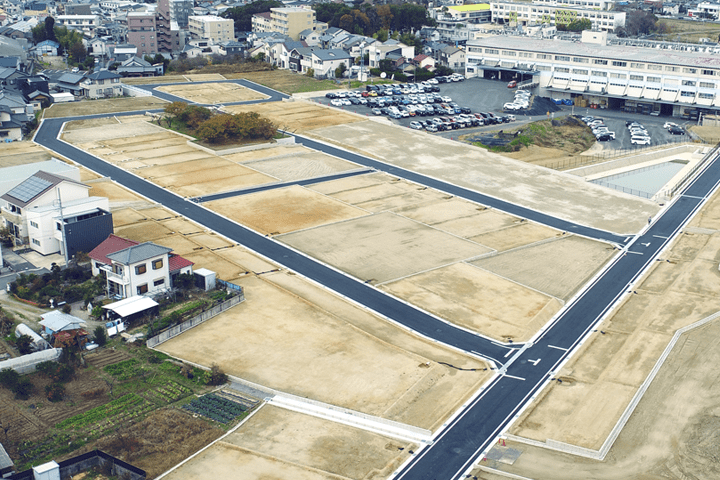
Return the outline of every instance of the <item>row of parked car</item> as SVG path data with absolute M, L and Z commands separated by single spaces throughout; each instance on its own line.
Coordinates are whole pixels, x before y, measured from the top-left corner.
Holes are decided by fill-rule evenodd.
M 591 116 L 587 116 L 580 119 L 589 126 L 598 141 L 610 141 L 615 139 L 615 132 L 610 131 L 608 127 L 604 123 L 603 119 Z
M 671 122 L 667 122 L 664 124 L 664 128 L 667 129 L 670 134 L 675 135 L 684 135 L 685 133 L 684 129 L 679 125 L 675 123 Z
M 631 121 L 627 121 L 626 125 L 631 135 L 631 144 L 636 145 L 651 145 L 651 137 L 647 130 L 643 125 L 638 122 Z
M 413 129 L 420 130 L 424 129 L 429 132 L 433 132 L 451 130 L 491 124 L 508 122 L 514 120 L 514 116 L 507 116 L 513 118 L 500 117 L 485 113 L 484 116 L 480 113 L 473 114 L 459 114 L 454 116 L 438 117 L 429 120 L 411 121 L 409 127 Z
M 513 102 L 507 103 L 504 104 L 503 109 L 506 110 L 514 111 L 527 109 L 529 106 L 529 102 L 532 95 L 530 91 L 526 90 L 517 90 L 515 93 L 515 98 Z

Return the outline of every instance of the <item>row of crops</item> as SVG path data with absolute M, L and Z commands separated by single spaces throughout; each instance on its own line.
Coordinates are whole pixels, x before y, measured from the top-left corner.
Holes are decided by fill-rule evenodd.
M 129 393 L 104 405 L 99 406 L 79 415 L 71 417 L 55 425 L 56 428 L 63 430 L 80 430 L 90 426 L 96 429 L 102 430 L 119 425 L 126 421 L 144 414 L 156 407 L 143 398 L 133 393 Z
M 228 423 L 243 413 L 247 408 L 235 402 L 211 393 L 198 398 L 187 404 L 183 405 L 183 408 L 193 413 L 204 416 L 219 423 L 227 424 Z
M 144 395 L 152 400 L 167 404 L 172 403 L 185 397 L 191 394 L 192 390 L 173 381 L 167 381 L 167 382 L 153 390 L 147 391 Z
M 104 371 L 108 373 L 118 380 L 121 381 L 128 380 L 137 376 L 144 367 L 135 359 L 130 359 L 114 364 L 105 366 Z

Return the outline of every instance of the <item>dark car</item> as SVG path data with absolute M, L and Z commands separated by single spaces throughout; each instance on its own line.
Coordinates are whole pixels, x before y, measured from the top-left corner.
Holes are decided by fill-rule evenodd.
M 601 134 L 596 137 L 598 141 L 610 141 L 614 140 L 614 137 L 612 135 L 608 134 Z
M 459 113 L 467 114 L 471 114 L 472 112 L 470 108 L 468 107 L 462 107 L 460 108 L 461 112 Z
M 332 92 L 325 94 L 325 97 L 329 99 L 333 99 L 337 98 L 337 94 Z
M 673 127 L 668 128 L 669 133 L 673 135 L 683 135 L 685 134 L 684 130 L 680 127 L 676 126 L 671 126 Z

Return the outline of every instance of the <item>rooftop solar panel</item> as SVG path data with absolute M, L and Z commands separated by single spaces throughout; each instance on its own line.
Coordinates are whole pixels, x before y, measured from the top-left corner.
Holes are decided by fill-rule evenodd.
M 52 182 L 33 176 L 32 176 L 9 191 L 8 195 L 18 199 L 23 202 L 27 202 L 39 194 L 52 185 Z

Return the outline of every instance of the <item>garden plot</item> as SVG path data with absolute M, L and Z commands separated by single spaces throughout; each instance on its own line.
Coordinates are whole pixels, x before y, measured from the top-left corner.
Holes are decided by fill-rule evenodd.
M 269 96 L 250 89 L 235 83 L 219 83 L 203 84 L 194 83 L 190 84 L 180 84 L 157 87 L 155 90 L 167 93 L 184 99 L 191 103 L 207 104 L 232 103 L 264 99 L 269 98 Z M 221 77 L 216 79 L 220 80 L 225 79 Z
M 164 478 L 171 480 L 181 480 L 204 477 L 247 480 L 279 478 L 304 480 L 357 479 L 387 479 L 394 469 L 406 460 L 415 446 L 379 435 L 325 420 L 271 406 L 265 405 L 240 428 Z
M 224 158 L 237 163 L 244 163 L 259 160 L 289 156 L 300 155 L 313 152 L 315 151 L 297 144 L 292 145 L 285 145 L 259 149 L 242 152 L 223 155 Z
M 234 281 L 245 288 L 246 301 L 157 347 L 166 353 L 200 364 L 217 363 L 229 374 L 282 391 L 425 428 L 435 427 L 490 376 L 482 363 L 418 338 L 294 276 L 279 272 L 258 276 L 247 276 Z M 479 368 L 479 371 L 467 371 L 440 365 L 440 360 L 465 369 Z M 284 288 L 278 288 L 270 283 L 276 278 Z M 294 292 L 304 292 L 302 297 Z
M 384 290 L 455 324 L 502 341 L 526 341 L 562 307 L 562 303 L 554 298 L 465 263 L 457 263 L 452 265 L 405 278 L 382 286 Z
M 353 275 L 357 278 L 374 283 L 382 283 L 487 253 L 491 250 L 477 244 L 454 236 L 425 225 L 391 213 L 386 212 L 365 217 L 297 232 L 278 237 L 284 242 L 319 259 Z
M 532 244 L 513 250 L 473 261 L 473 264 L 498 275 L 560 299 L 567 300 L 607 261 L 616 253 L 611 245 L 575 236 L 565 236 L 554 240 Z
M 276 235 L 367 215 L 366 211 L 351 206 L 299 186 L 291 186 L 272 190 L 207 202 L 205 206 L 261 233 Z
M 311 178 L 354 170 L 361 168 L 361 166 L 332 156 L 317 152 L 301 154 L 299 151 L 298 154 L 286 157 L 265 159 L 244 162 L 244 164 L 254 169 L 283 181 L 288 181 Z
M 226 106 L 224 110 L 230 113 L 249 112 L 256 112 L 271 120 L 282 128 L 290 126 L 297 131 L 304 131 L 322 127 L 341 125 L 357 122 L 368 122 L 364 117 L 346 113 L 334 108 L 323 107 L 309 102 L 297 100 L 299 101 L 268 102 L 259 104 Z

